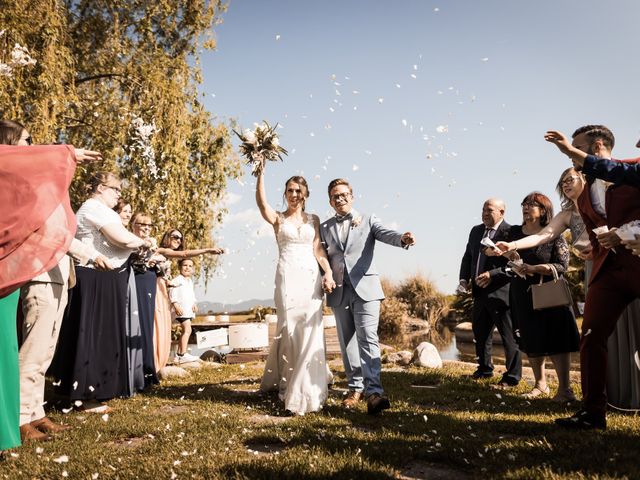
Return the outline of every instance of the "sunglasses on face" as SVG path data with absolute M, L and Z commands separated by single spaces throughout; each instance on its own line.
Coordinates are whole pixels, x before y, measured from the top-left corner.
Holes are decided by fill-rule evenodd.
M 140 227 L 147 227 L 151 228 L 155 225 L 154 224 L 148 223 L 141 223 L 137 222 L 136 225 Z
M 175 240 L 179 240 L 181 241 L 183 237 L 181 235 L 177 234 L 172 234 L 171 233 L 170 238 Z

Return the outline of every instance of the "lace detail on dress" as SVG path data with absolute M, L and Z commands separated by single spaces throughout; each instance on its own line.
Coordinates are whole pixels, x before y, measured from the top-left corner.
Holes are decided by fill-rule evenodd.
M 551 253 L 551 258 L 549 262 L 546 262 L 554 265 L 559 275 L 561 275 L 565 273 L 569 265 L 570 256 L 570 252 L 569 247 L 566 241 L 562 237 L 558 237 L 553 243 L 553 249 Z
M 572 236 L 571 246 L 580 252 L 581 252 L 591 246 L 590 241 L 586 226 L 582 220 L 580 214 L 576 212 L 572 212 L 570 219 L 569 226 L 570 231 Z

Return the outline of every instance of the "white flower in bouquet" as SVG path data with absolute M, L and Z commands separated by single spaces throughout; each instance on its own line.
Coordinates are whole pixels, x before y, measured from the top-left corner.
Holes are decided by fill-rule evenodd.
M 277 124 L 272 128 L 265 120 L 262 124 L 256 124 L 255 131 L 245 130 L 241 134 L 233 130 L 242 142 L 239 148 L 241 153 L 246 159 L 247 164 L 251 166 L 252 175 L 257 176 L 261 173 L 266 160 L 273 161 L 282 160 L 282 155 L 288 155 L 287 150 L 280 146 L 278 134 L 276 132 Z
M 245 137 L 245 141 L 248 143 L 253 144 L 255 145 L 257 138 L 254 132 L 248 129 L 245 129 L 244 133 L 243 131 L 243 136 Z

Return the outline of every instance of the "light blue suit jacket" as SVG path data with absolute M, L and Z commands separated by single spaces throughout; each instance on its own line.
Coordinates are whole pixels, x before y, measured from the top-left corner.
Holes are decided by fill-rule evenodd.
M 333 217 L 321 223 L 320 228 L 320 234 L 322 243 L 327 252 L 334 279 L 338 286 L 327 297 L 327 305 L 331 307 L 338 307 L 342 301 L 343 291 L 343 279 L 346 274 L 359 297 L 366 301 L 381 300 L 384 296 L 379 277 L 374 261 L 374 249 L 376 240 L 391 245 L 399 247 L 403 246 L 401 240 L 402 234 L 396 231 L 385 228 L 374 215 L 356 214 L 355 219 L 361 217 L 360 223 L 355 227 L 353 220 L 344 248 L 340 240 L 336 218 Z

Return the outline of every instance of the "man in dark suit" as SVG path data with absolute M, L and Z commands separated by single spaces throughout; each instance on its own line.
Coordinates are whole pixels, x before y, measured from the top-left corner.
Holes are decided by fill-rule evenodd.
M 493 242 L 509 239 L 510 226 L 504 219 L 505 205 L 502 200 L 492 198 L 485 201 L 482 210 L 482 224 L 472 227 L 460 269 L 460 289 L 471 290 L 473 298 L 473 310 L 472 323 L 478 361 L 478 368 L 472 375 L 475 379 L 492 377 L 494 368 L 491 360 L 493 328 L 497 327 L 502 339 L 505 352 L 506 371 L 503 375 L 500 384 L 505 387 L 517 385 L 521 378 L 521 355 L 516 343 L 512 326 L 509 303 L 509 278 L 505 271 L 507 259 L 503 257 L 486 256 L 481 242 L 484 237 L 489 237 Z

